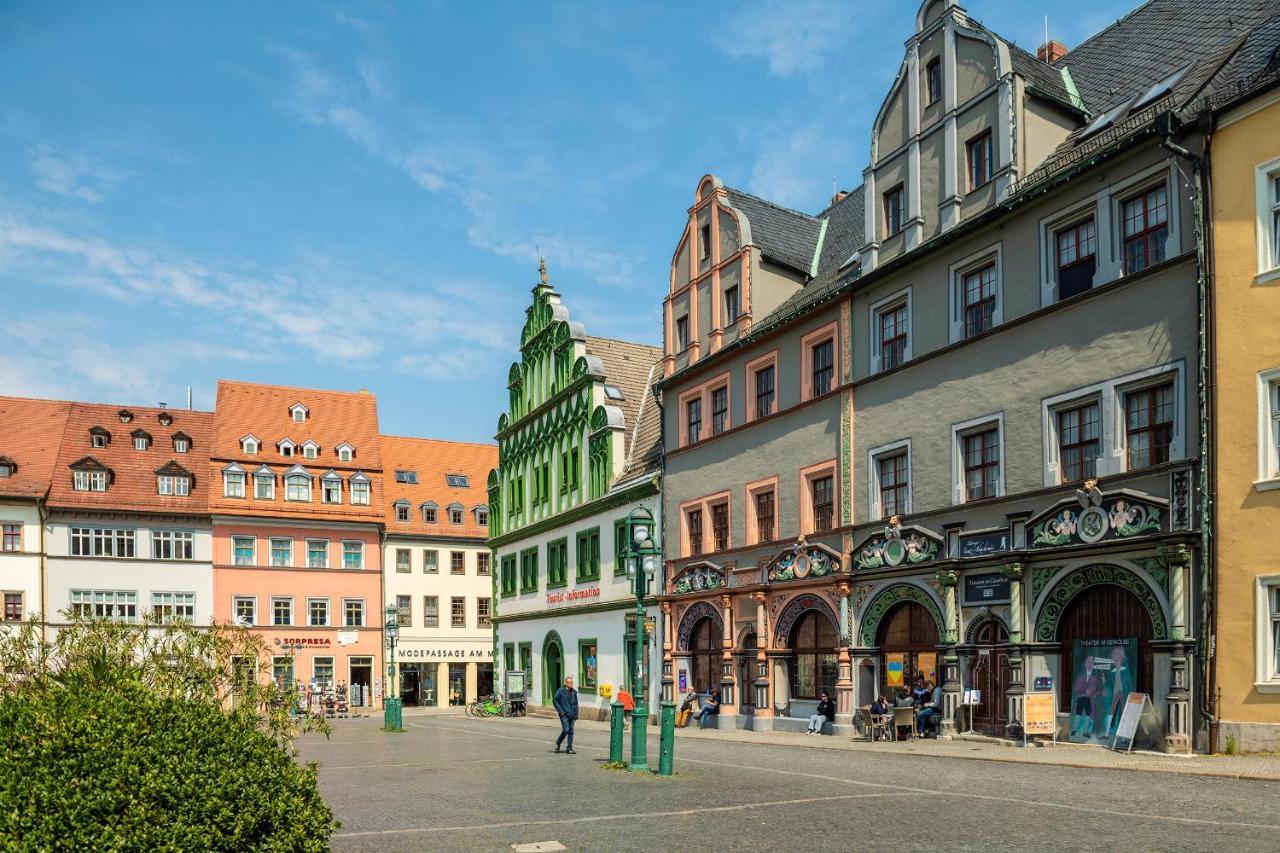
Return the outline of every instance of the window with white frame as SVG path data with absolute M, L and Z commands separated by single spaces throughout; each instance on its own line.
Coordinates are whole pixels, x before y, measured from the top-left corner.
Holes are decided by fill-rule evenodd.
M 194 534 L 190 531 L 153 530 L 151 534 L 152 544 L 152 558 L 159 560 L 193 560 L 193 550 Z
M 100 619 L 121 622 L 137 622 L 137 591 L 95 590 L 70 590 L 70 609 L 74 615 L 81 618 Z
M 254 474 L 254 495 L 255 499 L 264 500 L 274 500 L 274 495 L 275 477 L 274 473 L 266 470 L 260 470 Z
M 349 627 L 364 627 L 364 610 L 365 604 L 364 599 L 343 599 L 344 621 L 344 626 Z
M 70 531 L 71 556 L 114 557 L 133 558 L 135 554 L 135 531 L 131 529 L 72 527 Z
M 141 434 L 133 436 L 133 445 L 135 450 L 140 451 L 146 451 L 149 446 L 150 440 L 148 436 L 144 434 Z
M 174 449 L 176 453 L 188 453 L 190 445 L 189 439 L 185 438 L 174 438 Z
M 370 485 L 368 479 L 361 476 L 353 476 L 349 482 L 351 504 L 368 506 L 370 502 Z
M 154 616 L 160 621 L 166 623 L 182 620 L 193 623 L 195 616 L 195 592 L 153 592 L 151 596 L 152 610 Z
M 1263 372 L 1258 375 L 1258 439 L 1259 456 L 1257 485 L 1259 489 L 1280 488 L 1280 367 Z
M 233 617 L 235 622 L 242 625 L 251 626 L 256 624 L 256 597 L 252 596 L 233 596 Z
M 1264 693 L 1280 693 L 1280 575 L 1256 577 L 1256 600 L 1255 685 L 1255 689 Z
M 1258 166 L 1256 172 L 1257 236 L 1258 273 L 1265 281 L 1280 277 L 1280 157 Z
M 161 475 L 157 477 L 158 494 L 164 496 L 188 496 L 190 492 L 190 478 L 185 475 Z
M 304 458 L 311 459 L 317 459 L 319 447 L 314 442 L 308 441 L 302 447 Z
M 272 625 L 277 626 L 292 626 L 293 601 L 292 597 L 274 597 L 271 602 L 272 610 Z
M 282 538 L 272 538 L 270 541 L 270 565 L 277 567 L 289 567 L 292 563 L 292 539 Z
M 241 440 L 242 452 L 248 455 L 257 455 L 259 448 L 259 442 L 254 436 L 247 436 Z
M 868 464 L 870 517 L 875 520 L 909 513 L 911 501 L 910 478 L 910 440 L 903 440 L 868 450 Z
M 1270 623 L 1272 671 L 1272 678 L 1280 677 L 1280 585 L 1270 587 L 1270 605 L 1269 609 Z
M 348 569 L 359 569 L 363 568 L 363 543 L 358 541 L 343 541 L 343 568 Z
M 232 536 L 233 554 L 233 565 L 247 566 L 255 564 L 255 538 L 250 536 Z
M 313 540 L 307 540 L 307 567 L 312 568 L 327 568 L 328 562 L 328 540 Z
M 243 498 L 245 495 L 245 475 L 243 471 L 239 470 L 228 470 L 223 472 L 224 482 L 224 496 L 234 498 Z
M 308 625 L 314 627 L 321 627 L 328 626 L 329 622 L 329 599 L 325 598 L 310 598 L 307 600 L 308 616 Z
M 322 501 L 325 503 L 331 503 L 336 504 L 342 502 L 341 493 L 342 481 L 339 475 L 333 474 L 322 477 Z
M 911 324 L 911 293 L 907 290 L 879 300 L 871 306 L 871 359 L 872 373 L 894 368 L 912 357 Z
M 339 461 L 344 462 L 348 462 L 352 461 L 354 449 L 351 445 L 345 443 L 338 446 L 336 450 Z
M 103 492 L 107 491 L 108 476 L 105 471 L 74 470 L 73 475 L 73 490 L 80 491 L 90 491 Z
M 286 492 L 286 500 L 292 501 L 311 502 L 311 489 L 312 479 L 308 474 L 296 473 L 285 476 Z

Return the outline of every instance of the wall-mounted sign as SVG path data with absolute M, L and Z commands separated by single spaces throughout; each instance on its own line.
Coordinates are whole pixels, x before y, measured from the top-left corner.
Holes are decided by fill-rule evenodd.
M 560 606 L 601 597 L 601 590 L 599 586 L 579 588 L 562 592 L 548 593 L 546 599 L 547 606 Z
M 396 653 L 397 660 L 437 659 L 492 659 L 492 648 L 470 648 L 408 647 L 399 646 Z
M 964 604 L 968 606 L 977 606 L 1009 603 L 1011 596 L 1011 579 L 999 572 L 992 573 L 968 574 L 964 575 Z
M 961 535 L 959 539 L 959 557 L 979 557 L 1008 551 L 1010 547 L 1010 537 L 1008 529 L 990 532 L 965 535 Z
M 292 637 L 278 638 L 274 641 L 277 646 L 282 646 L 327 647 L 331 646 L 331 639 L 327 636 L 321 636 L 317 637 Z

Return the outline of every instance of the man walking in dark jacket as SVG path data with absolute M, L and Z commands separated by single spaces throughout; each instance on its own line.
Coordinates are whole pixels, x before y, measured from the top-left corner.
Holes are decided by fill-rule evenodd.
M 567 739 L 567 754 L 576 754 L 573 748 L 574 722 L 578 717 L 578 697 L 573 685 L 573 677 L 566 677 L 563 686 L 556 691 L 553 700 L 553 706 L 558 713 L 562 728 L 562 732 L 555 742 L 555 752 L 560 753 L 561 743 Z

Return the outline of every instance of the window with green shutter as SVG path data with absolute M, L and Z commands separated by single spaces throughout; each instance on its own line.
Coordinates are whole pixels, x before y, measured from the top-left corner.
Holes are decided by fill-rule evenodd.
M 500 566 L 500 589 L 502 597 L 509 597 L 515 595 L 517 586 L 516 581 L 516 568 L 517 558 L 515 554 L 503 556 Z
M 600 573 L 600 532 L 598 527 L 577 533 L 577 581 L 580 582 L 599 579 Z
M 567 547 L 567 539 L 560 539 L 547 544 L 547 589 L 567 586 L 568 570 Z
M 520 557 L 520 592 L 536 592 L 539 584 L 538 555 L 538 550 L 534 548 L 521 552 Z
M 625 518 L 615 521 L 614 530 L 614 563 L 613 572 L 615 576 L 625 575 L 627 571 L 625 554 L 627 545 L 627 521 Z

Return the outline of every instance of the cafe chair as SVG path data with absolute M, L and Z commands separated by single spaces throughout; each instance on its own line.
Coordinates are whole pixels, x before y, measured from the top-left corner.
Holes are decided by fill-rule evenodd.
M 867 734 L 867 738 L 871 742 L 876 741 L 876 734 L 878 731 L 882 739 L 887 740 L 893 739 L 889 730 L 887 715 L 877 715 L 872 713 L 870 704 L 860 708 L 864 730 Z
M 910 707 L 896 707 L 892 709 L 893 713 L 892 725 L 894 734 L 894 740 L 901 739 L 898 733 L 901 728 L 906 728 L 909 733 L 905 739 L 915 739 L 917 735 L 916 730 L 916 713 L 914 708 Z

